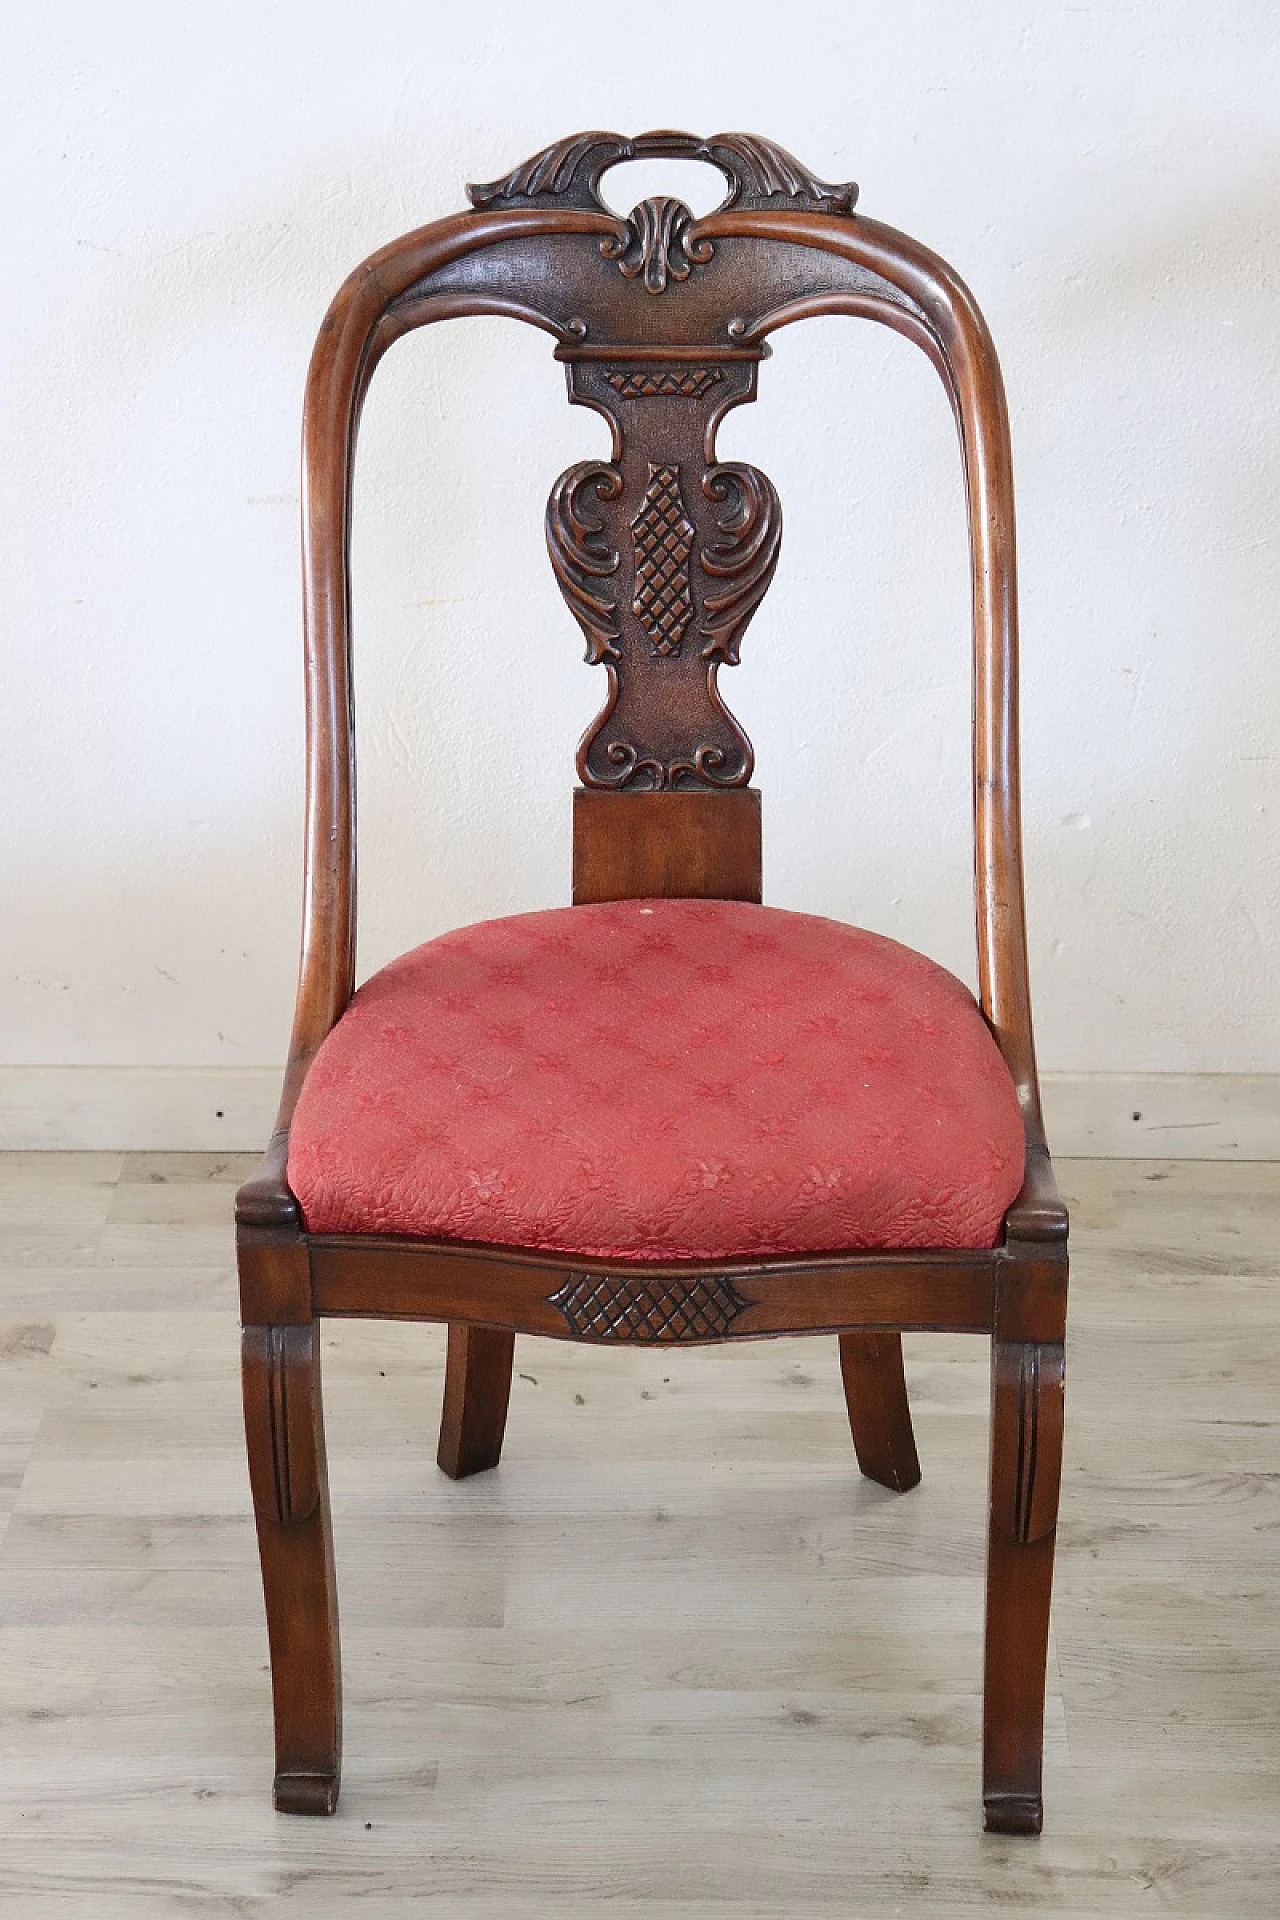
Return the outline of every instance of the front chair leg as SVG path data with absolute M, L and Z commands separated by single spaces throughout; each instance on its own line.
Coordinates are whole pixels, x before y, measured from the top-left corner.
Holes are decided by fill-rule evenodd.
M 1063 1439 L 1065 1363 L 1063 1345 L 997 1341 L 993 1343 L 993 1397 L 985 1654 L 983 1773 L 984 1825 L 989 1832 L 1039 1834 L 1043 1817 L 1041 1785 L 1044 1707 L 1051 1589 Z
M 276 1758 L 273 1803 L 283 1813 L 331 1814 L 338 1799 L 341 1750 L 341 1687 L 337 1608 L 320 1383 L 319 1324 L 246 1326 L 242 1338 L 242 1380 L 251 1483 L 265 1595 L 274 1706 Z
M 449 1323 L 444 1396 L 437 1459 L 440 1469 L 456 1480 L 497 1466 L 501 1454 L 511 1388 L 515 1335 L 509 1330 Z
M 854 1446 L 860 1469 L 865 1476 L 894 1491 L 904 1492 L 919 1484 L 921 1474 L 914 1438 L 904 1372 L 901 1335 L 896 1329 L 862 1328 L 839 1336 L 842 1379 Z

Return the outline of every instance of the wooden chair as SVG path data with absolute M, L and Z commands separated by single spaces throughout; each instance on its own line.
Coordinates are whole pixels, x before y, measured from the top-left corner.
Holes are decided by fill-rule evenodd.
M 305 921 L 296 1016 L 277 1131 L 237 1202 L 246 1430 L 269 1631 L 276 1737 L 275 1806 L 288 1812 L 332 1812 L 340 1783 L 340 1664 L 321 1398 L 319 1324 L 322 1315 L 434 1320 L 450 1326 L 438 1464 L 456 1478 L 498 1463 L 517 1334 L 659 1344 L 803 1333 L 836 1334 L 854 1444 L 862 1473 L 903 1492 L 920 1478 L 903 1375 L 901 1328 L 971 1331 L 991 1338 L 993 1387 L 982 1796 L 989 1830 L 1038 1832 L 1046 1649 L 1062 1442 L 1067 1228 L 1041 1124 L 1028 986 L 1019 820 L 1014 519 L 1008 423 L 996 353 L 972 296 L 948 266 L 910 238 L 854 213 L 855 187 L 827 185 L 763 138 L 655 132 L 633 139 L 593 132 L 559 142 L 470 196 L 473 209 L 397 239 L 350 276 L 323 322 L 306 385 L 303 494 L 308 742 Z M 609 421 L 612 457 L 573 466 L 553 487 L 546 519 L 551 564 L 609 690 L 577 754 L 571 907 L 450 933 L 378 974 L 355 996 L 353 733 L 348 548 L 352 464 L 361 403 L 380 356 L 405 331 L 449 317 L 507 314 L 552 334 L 572 399 Z M 779 548 L 781 508 L 763 473 L 715 459 L 718 420 L 754 395 L 757 369 L 779 327 L 825 313 L 863 316 L 905 333 L 938 368 L 958 422 L 972 551 L 975 866 L 980 1003 L 924 957 L 851 927 L 761 907 L 760 795 L 751 788 L 752 750 L 716 685 L 770 581 Z M 619 218 L 599 196 L 607 168 L 640 156 L 697 158 L 721 170 L 729 191 L 709 218 L 660 197 Z

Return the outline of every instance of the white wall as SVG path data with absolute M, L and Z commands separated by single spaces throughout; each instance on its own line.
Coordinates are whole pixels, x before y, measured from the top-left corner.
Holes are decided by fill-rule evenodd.
M 1271 3 L 1072 5 L 952 0 L 912 5 L 489 5 L 471 10 L 380 0 L 360 4 L 52 0 L 6 17 L 3 266 L 4 788 L 3 1053 L 11 1064 L 256 1066 L 281 1058 L 291 1007 L 299 896 L 301 743 L 296 451 L 302 382 L 315 327 L 344 273 L 386 238 L 464 204 L 463 190 L 576 126 L 750 128 L 776 137 L 827 178 L 861 180 L 863 209 L 927 239 L 966 275 L 992 323 L 1010 392 L 1021 509 L 1027 834 L 1034 975 L 1042 1060 L 1051 1070 L 1280 1071 L 1274 956 L 1279 900 L 1280 526 L 1280 59 Z M 379 373 L 365 418 L 356 534 L 364 970 L 449 924 L 566 898 L 573 745 L 601 696 L 544 559 L 542 502 L 561 467 L 604 444 L 602 423 L 569 408 L 544 336 L 492 320 L 458 324 L 400 344 Z M 771 900 L 864 920 L 969 971 L 966 553 L 953 428 L 936 376 L 905 341 L 834 319 L 782 336 L 759 401 L 726 424 L 721 448 L 771 472 L 788 516 L 782 563 L 728 692 L 757 744 Z

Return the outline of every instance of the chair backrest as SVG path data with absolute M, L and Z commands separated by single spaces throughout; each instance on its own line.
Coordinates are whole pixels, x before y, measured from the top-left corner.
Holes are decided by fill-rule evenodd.
M 554 483 L 546 515 L 550 558 L 567 603 L 608 681 L 605 703 L 579 747 L 575 826 L 575 898 L 684 890 L 759 897 L 759 816 L 750 743 L 721 698 L 720 667 L 736 663 L 742 636 L 776 568 L 782 510 L 771 482 L 754 466 L 717 461 L 714 437 L 724 413 L 755 396 L 757 368 L 776 329 L 816 314 L 850 314 L 882 322 L 919 344 L 941 374 L 959 426 L 972 553 L 975 870 L 980 1001 L 1022 1094 L 1031 1140 L 1041 1137 L 1027 978 L 1018 800 L 1017 667 L 1013 498 L 1007 415 L 996 353 L 972 296 L 946 263 L 910 238 L 854 212 L 856 187 L 825 184 L 772 142 L 735 132 L 708 139 L 663 130 L 633 138 L 593 131 L 557 142 L 497 181 L 468 189 L 473 209 L 406 235 L 370 258 L 342 286 L 321 328 L 308 378 L 304 430 L 304 548 L 308 708 L 307 902 L 300 992 L 284 1118 L 314 1050 L 344 1010 L 354 985 L 354 756 L 348 547 L 353 454 L 362 400 L 381 354 L 405 331 L 452 316 L 506 314 L 552 334 L 573 401 L 604 414 L 613 435 L 611 458 L 575 464 Z M 601 176 L 621 161 L 655 156 L 705 160 L 724 174 L 728 192 L 713 214 L 698 219 L 677 199 L 649 198 L 622 219 L 600 197 Z

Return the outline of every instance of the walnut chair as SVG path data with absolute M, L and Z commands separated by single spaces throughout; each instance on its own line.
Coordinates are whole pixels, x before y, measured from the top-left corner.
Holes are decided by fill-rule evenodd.
M 321 327 L 305 391 L 303 516 L 308 740 L 305 915 L 296 1017 L 276 1133 L 237 1201 L 245 1420 L 270 1643 L 279 1810 L 332 1812 L 340 1783 L 340 1662 L 320 1379 L 320 1318 L 371 1316 L 449 1324 L 439 1466 L 457 1478 L 498 1464 L 517 1335 L 664 1345 L 811 1333 L 836 1336 L 856 1458 L 864 1475 L 901 1492 L 920 1479 L 902 1364 L 901 1329 L 968 1331 L 992 1340 L 992 1390 L 982 1792 L 988 1830 L 1039 1832 L 1045 1667 L 1063 1429 L 1067 1225 L 1042 1128 L 1028 989 L 1019 818 L 1014 517 L 1007 413 L 995 350 L 971 294 L 941 258 L 854 210 L 856 188 L 824 183 L 766 139 L 661 132 L 630 139 L 594 131 L 557 142 L 494 183 L 469 189 L 472 209 L 395 240 L 347 279 Z M 578 751 L 571 906 L 469 926 L 426 943 L 355 989 L 354 761 L 348 549 L 353 456 L 362 400 L 381 354 L 405 331 L 446 318 L 496 313 L 551 333 L 572 401 L 605 416 L 612 456 L 575 464 L 553 486 L 545 520 L 551 565 L 608 692 Z M 754 466 L 716 461 L 718 421 L 755 394 L 757 369 L 779 327 L 827 313 L 877 320 L 915 341 L 939 371 L 958 423 L 972 555 L 974 823 L 979 1000 L 931 960 L 870 932 L 761 905 L 761 816 L 750 745 L 718 687 L 776 567 L 782 523 L 775 488 Z M 704 160 L 723 174 L 728 192 L 708 218 L 656 197 L 619 218 L 600 197 L 601 176 L 620 161 L 649 155 Z

